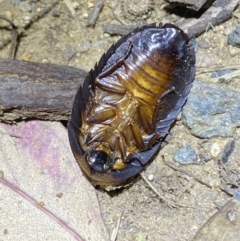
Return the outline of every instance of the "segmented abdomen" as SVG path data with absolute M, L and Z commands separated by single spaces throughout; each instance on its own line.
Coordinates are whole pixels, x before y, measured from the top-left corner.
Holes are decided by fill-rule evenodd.
M 82 128 L 84 142 L 87 146 L 87 150 L 93 148 L 94 143 L 103 143 L 109 147 L 114 153 L 114 157 L 125 161 L 131 153 L 147 149 L 160 137 L 160 133 L 154 133 L 156 122 L 165 117 L 171 109 L 171 105 L 167 108 L 163 98 L 173 92 L 176 94 L 174 83 L 179 81 L 175 73 L 176 65 L 176 60 L 165 55 L 159 51 L 145 52 L 129 42 L 126 58 L 120 61 L 118 68 L 112 70 L 104 70 L 108 73 L 106 77 L 99 77 L 95 79 L 96 88 L 95 93 L 89 106 L 83 114 L 83 122 L 84 124 Z M 163 108 L 165 116 L 161 116 L 161 108 Z
M 155 62 L 151 57 L 152 55 L 156 55 L 160 53 L 153 52 L 148 57 L 142 51 L 135 47 L 133 47 L 130 56 L 124 62 L 121 68 L 116 71 L 116 75 L 117 79 L 125 88 L 129 93 L 138 103 L 138 115 L 141 125 L 145 133 L 150 134 L 155 130 L 158 113 L 158 110 L 161 104 L 161 98 L 167 93 L 174 81 L 174 76 L 171 74 L 174 72 L 172 68 L 174 67 L 171 59 L 162 57 L 160 64 Z

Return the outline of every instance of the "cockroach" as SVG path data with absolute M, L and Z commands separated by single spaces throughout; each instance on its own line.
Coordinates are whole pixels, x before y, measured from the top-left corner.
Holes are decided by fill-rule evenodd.
M 72 110 L 71 119 L 68 124 L 68 129 L 70 144 L 75 157 L 82 170 L 94 185 L 120 185 L 128 181 L 141 172 L 158 151 L 171 126 L 185 102 L 190 90 L 195 75 L 195 52 L 189 38 L 181 29 L 174 25 L 153 23 L 136 29 L 124 36 L 106 52 L 95 66 L 89 73 L 76 95 Z

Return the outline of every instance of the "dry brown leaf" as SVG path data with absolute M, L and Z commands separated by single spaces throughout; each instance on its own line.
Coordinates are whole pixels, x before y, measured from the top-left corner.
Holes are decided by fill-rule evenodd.
M 31 121 L 12 125 L 0 124 L 0 169 L 1 173 L 0 184 L 0 229 L 2 240 L 50 240 L 54 241 L 67 240 L 109 240 L 109 235 L 102 219 L 99 205 L 94 187 L 86 180 L 75 160 L 70 149 L 66 129 L 60 123 L 52 122 Z

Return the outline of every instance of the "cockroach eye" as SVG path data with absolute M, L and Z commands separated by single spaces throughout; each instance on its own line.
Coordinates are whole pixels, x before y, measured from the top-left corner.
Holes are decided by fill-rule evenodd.
M 109 158 L 106 152 L 98 150 L 91 150 L 86 157 L 86 159 L 88 163 L 94 171 L 99 172 L 104 172 L 108 170 L 109 168 Z

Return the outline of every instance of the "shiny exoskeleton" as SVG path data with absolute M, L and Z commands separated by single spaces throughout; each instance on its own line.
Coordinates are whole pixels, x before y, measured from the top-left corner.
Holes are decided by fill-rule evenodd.
M 75 157 L 83 171 L 95 184 L 108 185 L 116 185 L 124 182 L 139 173 L 158 150 L 170 126 L 177 116 L 186 100 L 191 87 L 195 72 L 195 53 L 188 37 L 182 30 L 171 24 L 160 25 L 150 24 L 134 30 L 127 35 L 123 37 L 104 54 L 94 69 L 90 71 L 83 84 L 79 89 L 75 98 L 71 119 L 68 125 L 70 143 Z

